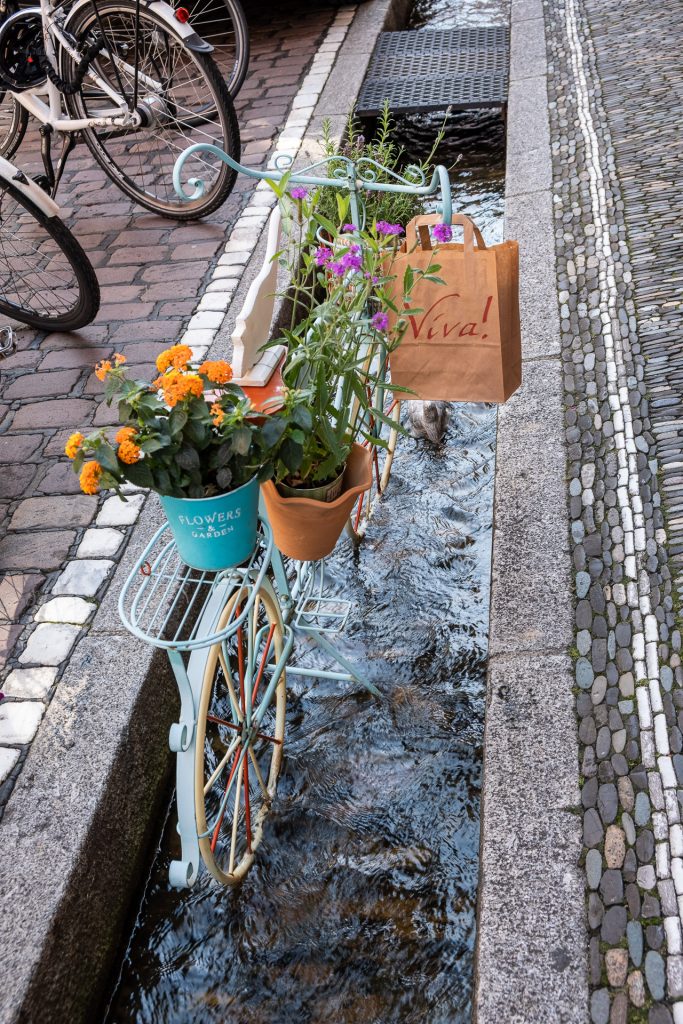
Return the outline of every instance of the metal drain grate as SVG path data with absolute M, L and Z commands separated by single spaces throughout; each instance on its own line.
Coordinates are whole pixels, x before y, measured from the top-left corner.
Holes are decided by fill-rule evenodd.
M 509 58 L 509 30 L 504 26 L 436 30 L 424 30 L 386 33 L 381 34 L 371 59 L 366 77 L 359 96 L 357 111 L 360 116 L 377 114 L 387 99 L 393 112 L 438 110 L 451 106 L 457 109 L 484 107 L 502 107 L 507 103 Z

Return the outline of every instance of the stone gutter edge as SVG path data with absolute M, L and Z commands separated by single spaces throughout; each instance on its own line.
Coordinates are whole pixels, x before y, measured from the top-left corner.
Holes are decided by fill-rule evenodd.
M 520 242 L 520 295 L 523 347 L 523 386 L 499 412 L 495 483 L 489 653 L 486 706 L 474 1015 L 475 1024 L 534 1024 L 543 1021 L 583 1024 L 588 1016 L 587 945 L 583 872 L 579 864 L 582 846 L 577 740 L 570 647 L 573 641 L 573 604 L 569 545 L 560 332 L 556 283 L 551 160 L 546 80 L 547 70 L 542 0 L 512 0 L 505 233 Z

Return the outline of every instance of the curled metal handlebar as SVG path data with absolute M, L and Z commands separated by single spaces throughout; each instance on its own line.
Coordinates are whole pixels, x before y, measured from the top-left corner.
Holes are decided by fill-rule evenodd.
M 187 160 L 199 153 L 210 154 L 224 162 L 237 172 L 253 179 L 279 181 L 287 174 L 289 182 L 306 186 L 344 188 L 351 194 L 354 205 L 359 192 L 368 191 L 399 193 L 423 196 L 440 195 L 439 211 L 445 224 L 450 224 L 452 213 L 450 182 L 446 168 L 440 164 L 436 167 L 429 183 L 425 183 L 425 175 L 421 168 L 414 166 L 406 168 L 406 174 L 417 180 L 404 177 L 364 156 L 357 161 L 341 155 L 331 155 L 295 173 L 289 173 L 293 158 L 281 153 L 273 159 L 274 167 L 265 171 L 247 167 L 239 163 L 217 146 L 205 142 L 189 146 L 177 159 L 173 171 L 173 185 L 178 196 L 189 203 L 202 197 L 206 190 L 204 183 L 200 178 L 189 178 L 186 184 L 193 190 L 188 195 L 183 185 L 183 169 Z M 376 179 L 381 174 L 388 175 L 396 181 L 381 182 Z M 319 168 L 327 168 L 327 176 L 313 174 Z

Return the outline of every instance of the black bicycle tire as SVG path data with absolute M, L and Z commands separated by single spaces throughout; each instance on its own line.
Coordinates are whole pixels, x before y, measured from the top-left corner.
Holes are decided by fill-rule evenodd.
M 8 91 L 0 88 L 0 104 L 8 101 L 13 104 L 13 121 L 6 137 L 9 141 L 0 138 L 0 155 L 6 159 L 10 159 L 21 145 L 28 126 L 28 113 Z
M 112 170 L 112 162 L 102 150 L 92 129 L 84 129 L 81 134 L 95 160 L 114 183 L 137 204 L 150 211 L 171 220 L 185 222 L 206 217 L 221 207 L 232 191 L 236 178 L 236 172 L 226 164 L 222 164 L 218 180 L 220 184 L 215 190 L 212 198 L 204 202 L 200 200 L 170 209 L 162 203 L 151 200 L 125 178 L 123 171 L 117 173 Z M 222 113 L 227 134 L 226 150 L 237 162 L 240 158 L 241 148 L 238 121 L 233 102 L 223 77 L 210 55 L 189 51 L 202 68 L 203 72 L 216 92 L 223 109 Z M 122 9 L 129 13 L 135 10 L 135 0 L 105 0 L 98 5 L 102 16 L 110 9 Z M 77 118 L 87 116 L 79 109 L 80 93 L 63 96 L 70 115 Z M 68 20 L 68 30 L 78 37 L 79 33 L 78 16 L 82 16 L 89 8 L 84 7 L 74 13 L 74 21 Z M 64 61 L 71 59 L 60 47 L 59 60 L 61 74 L 66 78 L 71 70 Z M 161 18 L 148 10 L 143 14 L 157 21 L 160 27 L 172 35 L 172 28 Z M 182 37 L 176 34 L 176 39 L 182 43 Z
M 79 301 L 74 311 L 54 317 L 39 316 L 5 300 L 0 295 L 0 312 L 39 330 L 68 332 L 80 329 L 94 320 L 100 308 L 100 289 L 94 269 L 82 247 L 59 217 L 49 217 L 22 192 L 9 182 L 0 178 L 0 189 L 5 191 L 23 207 L 47 232 L 55 241 L 68 261 L 75 275 L 79 290 Z

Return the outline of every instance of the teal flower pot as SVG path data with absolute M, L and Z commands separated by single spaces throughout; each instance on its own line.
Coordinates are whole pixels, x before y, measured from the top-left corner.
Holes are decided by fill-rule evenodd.
M 259 486 L 256 476 L 239 488 L 215 497 L 200 499 L 178 498 L 160 495 L 160 501 L 177 545 L 179 556 L 189 566 L 196 569 L 213 571 L 226 569 L 248 560 L 256 544 Z

